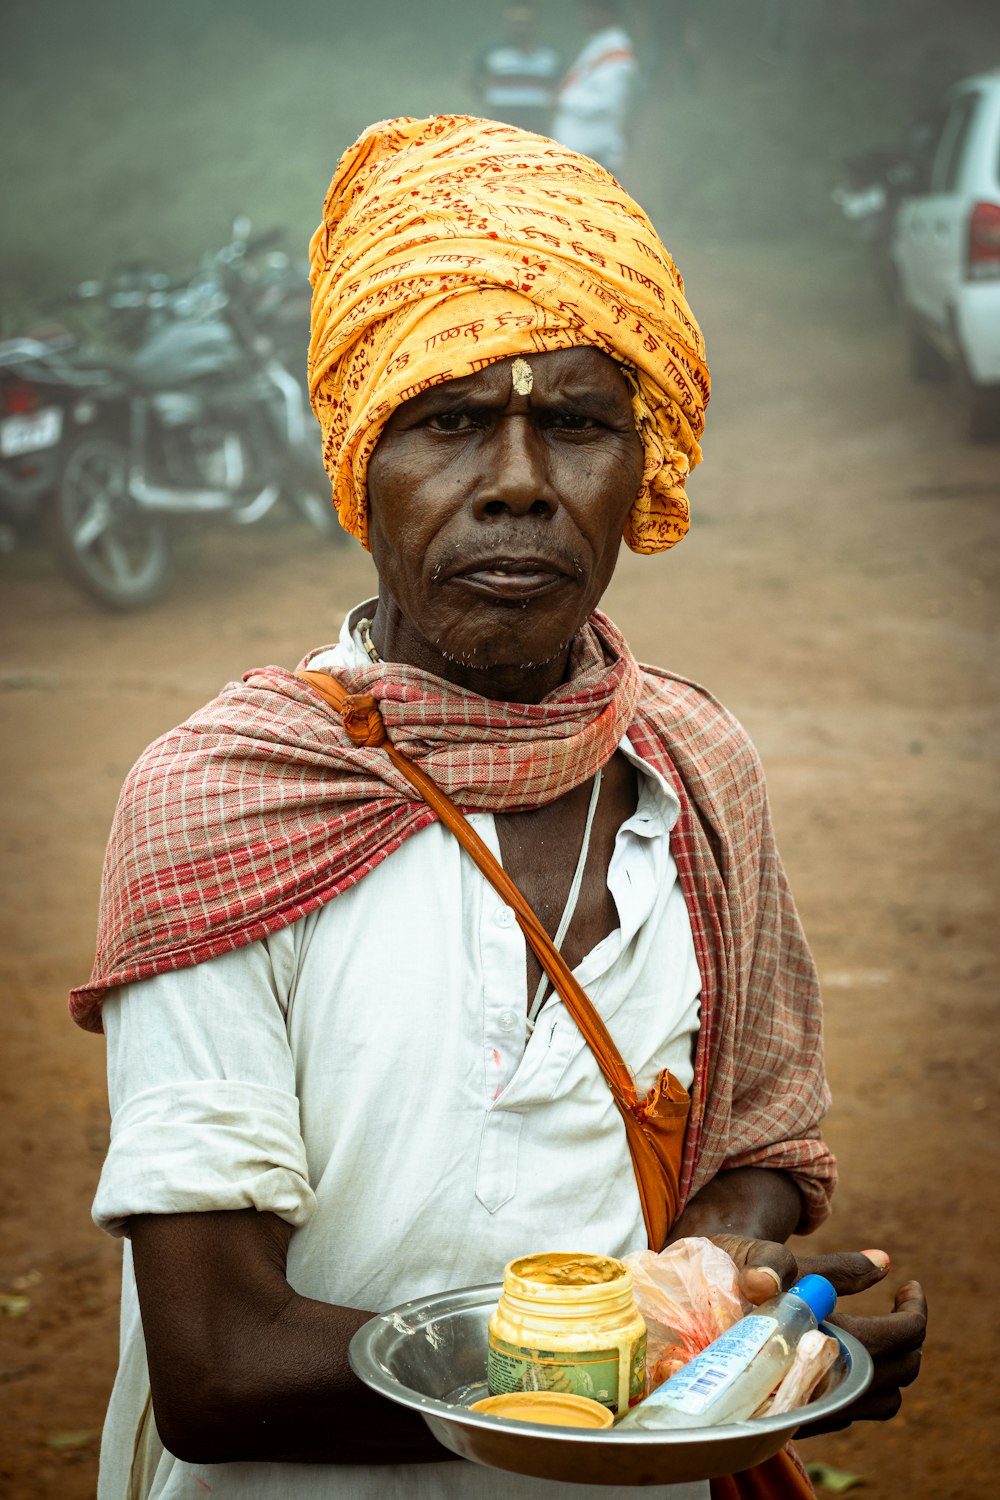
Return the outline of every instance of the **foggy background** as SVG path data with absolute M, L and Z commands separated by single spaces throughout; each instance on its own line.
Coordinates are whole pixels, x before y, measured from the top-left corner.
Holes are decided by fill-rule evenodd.
M 0 45 L 2 75 L 3 207 L 0 246 L 0 315 L 4 332 L 21 331 L 32 308 L 82 278 L 103 276 L 116 262 L 148 258 L 179 274 L 207 247 L 222 243 L 234 214 L 248 213 L 257 227 L 286 225 L 289 247 L 305 250 L 338 156 L 370 121 L 395 115 L 476 111 L 467 80 L 477 51 L 502 31 L 502 4 L 481 0 L 280 0 L 175 0 L 163 5 L 120 0 L 5 0 Z M 858 253 L 830 197 L 845 153 L 870 143 L 896 140 L 909 120 L 953 77 L 1000 60 L 1000 7 L 985 0 L 715 0 L 634 0 L 625 12 L 643 70 L 627 184 L 647 206 L 668 244 L 725 240 L 809 238 L 819 279 Z M 540 32 L 570 62 L 582 41 L 573 0 L 542 0 Z
M 918 1275 L 931 1294 L 931 1339 L 923 1373 L 897 1420 L 806 1443 L 811 1455 L 860 1474 L 864 1500 L 978 1500 L 996 1490 L 1000 1447 L 992 1379 L 996 1345 L 982 1309 L 996 1302 L 990 1236 L 997 1228 L 982 1169 L 995 1155 L 997 922 L 997 748 L 998 449 L 966 441 L 952 389 L 910 380 L 901 323 L 831 195 L 852 151 L 894 141 L 956 76 L 1000 64 L 1000 4 L 978 0 L 632 0 L 623 9 L 643 70 L 625 179 L 676 257 L 706 338 L 713 385 L 702 465 L 691 478 L 693 527 L 683 546 L 654 559 L 623 553 L 606 605 L 639 657 L 703 681 L 746 723 L 766 764 L 779 840 L 824 986 L 833 1106 L 826 1133 L 843 1166 L 834 1217 L 807 1250 L 887 1246 L 894 1285 Z M 120 1246 L 93 1228 L 88 1213 L 109 1137 L 103 1045 L 68 1022 L 64 996 L 90 972 L 103 850 L 122 779 L 143 747 L 255 663 L 295 665 L 303 652 L 335 638 L 343 613 L 372 590 L 371 563 L 353 542 L 331 542 L 278 511 L 258 528 L 206 523 L 179 535 L 177 571 L 157 605 L 129 616 L 103 612 L 60 574 L 40 534 L 0 556 L 0 986 L 5 1006 L 0 1173 L 0 1491 L 6 1500 L 92 1500 L 99 1434 L 116 1360 Z M 303 262 L 338 156 L 373 119 L 476 109 L 468 80 L 476 54 L 502 31 L 502 5 L 475 0 L 3 0 L 0 4 L 0 335 L 74 319 L 56 300 L 78 282 L 142 260 L 180 277 L 227 238 L 235 214 L 287 231 L 283 247 Z M 541 34 L 569 63 L 583 42 L 574 0 L 540 0 Z M 891 1306 L 884 1287 L 864 1310 Z

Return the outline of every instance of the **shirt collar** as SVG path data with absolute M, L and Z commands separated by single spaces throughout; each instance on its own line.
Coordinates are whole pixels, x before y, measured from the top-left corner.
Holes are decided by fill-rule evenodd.
M 351 609 L 346 616 L 341 627 L 336 645 L 321 647 L 306 659 L 306 666 L 311 670 L 324 670 L 340 668 L 360 668 L 370 665 L 370 660 L 356 623 L 366 617 L 369 621 L 374 615 L 378 599 L 372 598 Z
M 663 774 L 637 753 L 626 734 L 618 747 L 628 760 L 640 771 L 636 811 L 622 826 L 640 836 L 651 837 L 670 832 L 680 815 L 680 802 L 676 791 Z

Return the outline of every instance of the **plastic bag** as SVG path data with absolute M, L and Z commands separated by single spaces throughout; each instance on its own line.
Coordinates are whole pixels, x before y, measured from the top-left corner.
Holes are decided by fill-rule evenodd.
M 680 1240 L 660 1253 L 642 1249 L 623 1257 L 634 1274 L 636 1302 L 647 1325 L 646 1384 L 647 1395 L 740 1318 L 751 1306 L 740 1299 L 737 1268 L 729 1255 L 706 1238 L 694 1237 Z
M 823 1391 L 829 1373 L 839 1356 L 840 1348 L 838 1340 L 817 1329 L 804 1333 L 799 1342 L 792 1365 L 773 1394 L 754 1415 L 777 1415 L 807 1404 Z
M 636 1302 L 647 1326 L 646 1396 L 751 1309 L 751 1304 L 739 1297 L 737 1268 L 729 1255 L 706 1238 L 693 1237 L 679 1241 L 660 1253 L 640 1249 L 623 1257 L 633 1272 Z M 802 1335 L 794 1362 L 781 1382 L 754 1415 L 775 1414 L 802 1406 L 822 1392 L 839 1352 L 838 1341 L 818 1330 Z

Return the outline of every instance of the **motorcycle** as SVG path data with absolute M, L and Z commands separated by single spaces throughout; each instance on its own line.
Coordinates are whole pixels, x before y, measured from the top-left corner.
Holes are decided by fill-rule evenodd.
M 260 256 L 274 241 L 275 231 L 251 240 L 248 221 L 237 220 L 229 243 L 205 258 L 192 278 L 176 282 L 155 267 L 127 268 L 104 285 L 90 281 L 77 288 L 72 300 L 97 307 L 107 341 L 117 352 L 96 354 L 66 342 L 8 351 L 14 386 L 49 388 L 47 428 L 38 417 L 26 429 L 25 413 L 9 412 L 8 447 L 38 443 L 8 457 L 45 454 L 34 490 L 47 491 L 53 542 L 68 571 L 84 589 L 106 606 L 122 610 L 147 605 L 161 595 L 170 573 L 173 522 L 183 517 L 221 517 L 240 525 L 256 524 L 283 499 L 290 502 L 325 536 L 343 535 L 335 519 L 318 430 L 309 410 L 304 364 L 308 330 L 308 286 L 283 255 Z M 20 501 L 30 509 L 26 487 Z
M 4 550 L 12 549 L 18 533 L 44 518 L 49 539 L 71 578 L 104 603 L 119 609 L 145 603 L 158 594 L 166 578 L 170 558 L 169 539 L 161 518 L 141 512 L 128 493 L 128 466 L 114 431 L 127 415 L 127 391 L 103 362 L 89 357 L 65 334 L 47 337 L 12 339 L 0 344 L 0 525 Z
M 57 350 L 37 339 L 21 338 L 0 342 L 0 521 L 4 529 L 4 551 L 11 547 L 13 526 L 29 517 L 36 503 L 54 488 L 58 474 L 58 461 L 64 430 L 64 407 L 47 388 L 46 372 L 51 358 L 58 358 Z

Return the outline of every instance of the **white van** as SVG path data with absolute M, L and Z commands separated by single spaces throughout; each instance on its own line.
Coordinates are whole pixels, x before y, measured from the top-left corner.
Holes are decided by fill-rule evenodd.
M 892 252 L 910 338 L 913 373 L 919 378 L 933 378 L 951 370 L 961 393 L 969 435 L 977 440 L 1000 434 L 1000 73 L 999 69 L 959 81 L 945 94 L 929 134 L 929 172 L 901 203 L 896 219 Z

